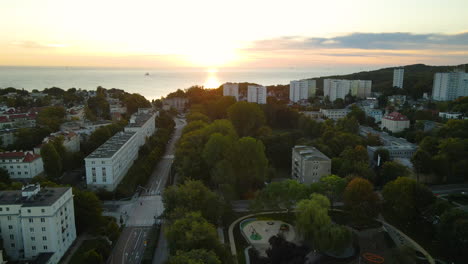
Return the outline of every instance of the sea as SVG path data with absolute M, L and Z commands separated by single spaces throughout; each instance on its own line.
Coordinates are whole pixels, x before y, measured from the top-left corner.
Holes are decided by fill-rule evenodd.
M 22 67 L 0 66 L 0 88 L 13 87 L 30 91 L 34 89 L 41 90 L 52 87 L 58 87 L 66 90 L 70 88 L 93 90 L 100 86 L 107 88 L 118 88 L 130 93 L 138 93 L 144 96 L 149 100 L 158 99 L 178 89 L 185 89 L 198 84 L 207 88 L 216 88 L 226 82 L 248 82 L 266 85 L 288 84 L 292 80 L 351 73 L 364 70 L 373 70 L 373 68 L 365 69 L 354 67 L 336 67 L 301 69 L 294 68 L 274 69 L 198 69 L 167 69 L 116 68 L 68 67 Z

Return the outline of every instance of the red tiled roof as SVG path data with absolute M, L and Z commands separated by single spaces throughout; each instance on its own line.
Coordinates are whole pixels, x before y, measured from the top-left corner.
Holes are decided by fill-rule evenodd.
M 0 116 L 0 123 L 10 122 L 9 121 L 9 120 L 7 116 Z
M 31 162 L 36 159 L 40 157 L 40 155 L 34 154 L 32 154 L 28 152 L 25 157 L 23 161 L 24 162 Z
M 0 153 L 0 159 L 23 159 L 22 163 L 23 162 L 31 162 L 36 159 L 40 157 L 40 155 L 29 153 L 31 152 L 2 152 L 4 153 Z
M 392 113 L 386 115 L 382 118 L 389 120 L 396 121 L 408 121 L 408 118 L 404 115 L 398 112 L 392 112 Z

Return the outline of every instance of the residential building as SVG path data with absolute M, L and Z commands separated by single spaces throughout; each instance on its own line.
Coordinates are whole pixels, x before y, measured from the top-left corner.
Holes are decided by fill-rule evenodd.
M 239 100 L 239 84 L 237 83 L 226 83 L 224 84 L 223 85 L 223 96 L 231 96 L 235 97 L 238 102 Z
M 1 146 L 2 147 L 6 147 L 15 143 L 16 139 L 15 133 L 17 129 L 2 129 L 4 130 L 0 130 Z
M 297 145 L 292 150 L 292 178 L 296 180 L 301 183 L 309 184 L 319 181 L 321 177 L 326 176 L 331 174 L 331 159 L 318 150 L 314 147 L 308 146 L 303 146 Z
M 137 112 L 132 115 L 127 126 L 123 129 L 127 132 L 136 132 L 138 139 L 138 147 L 142 146 L 145 143 L 146 139 L 153 135 L 156 130 L 155 120 L 159 113 L 160 112 L 156 112 L 149 108 L 139 108 Z
M 328 79 L 324 79 L 324 83 L 323 87 L 324 91 L 324 96 L 329 98 L 330 101 L 333 102 L 337 99 L 344 99 L 346 95 L 350 93 L 351 85 L 351 81 L 349 80 Z
M 120 103 L 110 104 L 110 113 L 111 115 L 115 113 L 122 114 L 126 114 L 127 112 L 127 107 L 124 105 Z
M 83 106 L 74 106 L 76 107 L 72 107 L 66 110 L 66 119 L 70 121 L 84 121 L 85 117 L 85 110 L 84 112 L 85 107 Z
M 402 88 L 403 88 L 404 76 L 404 68 L 395 68 L 393 74 L 393 87 Z
M 388 103 L 395 106 L 400 106 L 404 104 L 407 100 L 406 96 L 404 95 L 391 95 L 393 96 L 388 96 L 387 99 Z
M 379 149 L 384 149 L 388 150 L 391 160 L 396 159 L 406 159 L 410 160 L 413 155 L 417 149 L 417 145 L 409 142 L 403 138 L 399 138 L 392 136 L 385 132 L 380 132 L 373 129 L 369 127 L 360 126 L 359 130 L 359 134 L 364 137 L 367 137 L 368 134 L 378 135 L 383 146 L 367 146 L 368 155 L 370 160 L 373 160 L 375 152 Z
M 351 94 L 352 96 L 356 96 L 358 98 L 366 98 L 370 96 L 371 96 L 372 91 L 372 81 L 370 80 L 351 80 L 350 83 L 350 88 Z
M 296 103 L 304 100 L 307 101 L 309 97 L 311 97 L 315 96 L 316 92 L 316 80 L 313 80 L 306 79 L 302 80 L 292 81 L 290 83 L 289 96 L 289 100 Z
M 439 117 L 446 119 L 462 119 L 463 115 L 463 113 L 457 112 L 439 112 Z
M 443 73 L 435 73 L 433 85 L 432 98 L 437 101 L 450 101 L 462 96 L 468 96 L 468 74 L 463 71 L 453 71 L 455 72 Z
M 56 139 L 57 138 L 61 137 L 63 141 L 63 145 L 65 149 L 69 152 L 76 152 L 80 151 L 80 139 L 79 135 L 73 132 L 63 131 L 57 131 L 59 132 L 52 133 L 47 137 L 43 140 L 42 144 L 46 144 Z M 41 153 L 36 151 L 35 151 L 35 153 Z
M 303 112 L 299 112 L 301 113 L 305 116 L 310 118 L 313 119 L 321 119 L 323 117 L 323 113 L 319 111 L 301 111 Z
M 1 236 L 5 252 L 12 261 L 34 261 L 40 256 L 48 256 L 47 261 L 42 263 L 58 263 L 64 254 L 68 249 L 76 238 L 75 220 L 74 211 L 73 196 L 71 187 L 52 188 L 41 188 L 40 185 L 27 185 L 20 190 L 10 191 L 0 191 L 0 220 Z
M 252 85 L 248 85 L 247 97 L 247 101 L 252 103 L 265 104 L 267 103 L 267 88 L 264 86 Z
M 320 111 L 323 115 L 325 117 L 329 119 L 337 120 L 343 118 L 347 116 L 347 114 L 351 112 L 351 110 L 346 108 L 342 109 L 320 109 Z
M 366 116 L 374 118 L 375 122 L 378 123 L 382 121 L 383 113 L 383 111 L 379 109 L 376 109 L 366 108 L 364 111 L 366 115 Z
M 389 114 L 388 114 L 383 117 L 381 123 L 382 121 L 381 128 L 383 129 L 385 128 L 390 131 L 394 133 L 403 131 L 405 129 L 410 127 L 410 122 L 408 118 L 402 114 L 398 112 L 393 112 Z
M 167 98 L 163 100 L 163 109 L 165 110 L 169 110 L 172 108 L 173 108 L 180 112 L 184 111 L 188 102 L 188 99 L 183 97 L 173 97 L 171 98 Z
M 38 175 L 44 171 L 42 159 L 40 155 L 35 154 L 31 151 L 15 151 L 13 152 L 0 152 L 0 167 L 8 171 L 10 178 L 15 179 L 22 179 L 26 178 L 30 179 Z
M 134 160 L 138 157 L 139 145 L 140 138 L 137 132 L 131 131 L 133 132 L 119 132 L 112 137 L 102 145 L 85 158 L 86 176 L 87 186 L 96 189 L 103 188 L 109 191 L 113 191 L 117 186 L 132 165 Z

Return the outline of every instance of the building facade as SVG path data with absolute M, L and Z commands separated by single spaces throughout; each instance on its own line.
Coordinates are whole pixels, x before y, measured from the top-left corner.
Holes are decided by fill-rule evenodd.
M 432 94 L 432 98 L 437 101 L 451 101 L 463 96 L 468 96 L 468 74 L 462 71 L 453 71 L 455 72 L 443 73 L 435 73 L 434 78 L 433 89 Z
M 127 126 L 124 129 L 124 131 L 129 132 L 136 132 L 137 134 L 139 147 L 143 145 L 147 139 L 155 133 L 156 129 L 155 119 L 159 114 L 159 112 L 156 112 L 151 109 L 147 108 L 139 108 L 137 112 L 132 115 Z
M 49 256 L 47 263 L 58 263 L 64 254 L 76 238 L 74 208 L 72 191 L 72 187 L 52 188 L 42 188 L 38 185 L 30 185 L 22 188 L 22 190 L 10 191 L 0 191 L 0 219 L 1 235 L 5 252 L 9 256 L 11 260 L 35 260 L 40 254 L 48 254 Z
M 409 119 L 405 116 L 398 112 L 393 112 L 391 113 L 386 115 L 382 118 L 382 122 L 381 127 L 383 130 L 385 128 L 390 131 L 394 133 L 400 132 L 410 127 L 410 123 Z
M 267 90 L 265 86 L 249 85 L 248 84 L 247 95 L 247 101 L 252 103 L 265 104 L 267 103 Z
M 351 85 L 351 81 L 349 80 L 328 79 L 324 79 L 324 83 L 323 87 L 324 91 L 324 96 L 329 98 L 330 101 L 333 102 L 337 99 L 344 99 L 346 95 L 350 93 Z
M 304 100 L 308 100 L 309 97 L 311 97 L 315 96 L 316 92 L 316 80 L 311 80 L 305 79 L 303 80 L 291 81 L 290 83 L 289 96 L 289 100 L 296 103 L 301 101 Z
M 404 74 L 404 68 L 395 68 L 393 74 L 393 87 L 402 88 L 403 88 Z
M 337 120 L 343 118 L 347 116 L 347 114 L 351 112 L 351 110 L 346 108 L 342 109 L 320 109 L 320 111 L 323 115 L 325 117 L 329 119 Z
M 180 112 L 184 111 L 188 102 L 188 99 L 183 97 L 171 97 L 173 98 L 168 98 L 163 100 L 163 109 L 165 110 L 169 110 L 172 108 L 173 108 Z
M 370 80 L 351 80 L 350 85 L 350 87 L 351 95 L 362 99 L 365 98 L 370 97 L 372 92 L 372 81 Z
M 309 184 L 319 181 L 321 177 L 326 176 L 331 174 L 331 159 L 315 148 L 310 146 L 295 146 L 292 150 L 292 178 L 296 180 L 301 183 Z
M 31 151 L 22 151 L 16 152 L 0 152 L 0 167 L 8 171 L 10 178 L 15 179 L 30 179 L 38 175 L 44 171 L 42 159 L 40 155 L 35 154 Z
M 52 133 L 47 137 L 43 140 L 43 144 L 46 144 L 56 139 L 57 138 L 62 138 L 63 140 L 63 144 L 64 148 L 69 152 L 73 152 L 72 153 L 80 151 L 80 139 L 79 135 L 73 132 L 63 131 L 57 131 L 59 132 Z M 35 153 L 40 153 L 40 149 L 39 147 L 39 151 L 35 151 Z
M 224 84 L 223 85 L 223 96 L 231 96 L 235 97 L 238 102 L 239 100 L 239 84 L 237 83 L 226 83 Z

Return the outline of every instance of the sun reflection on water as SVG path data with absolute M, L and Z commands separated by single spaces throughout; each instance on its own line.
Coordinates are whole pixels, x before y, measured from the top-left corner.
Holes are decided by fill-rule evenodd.
M 217 69 L 209 69 L 208 72 L 208 76 L 204 83 L 204 87 L 207 88 L 218 88 L 221 84 L 219 80 L 216 75 L 217 71 L 218 73 Z

